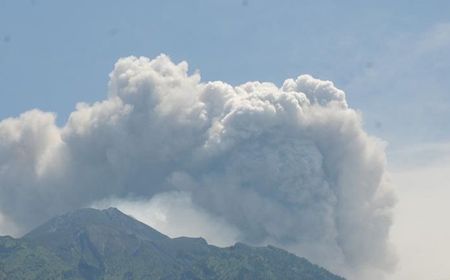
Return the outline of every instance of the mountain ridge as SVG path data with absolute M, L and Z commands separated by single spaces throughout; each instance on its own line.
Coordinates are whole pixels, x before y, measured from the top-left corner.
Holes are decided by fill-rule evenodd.
M 171 238 L 114 208 L 100 210 L 84 208 L 51 219 L 19 239 L 8 237 L 0 237 L 0 279 L 81 279 L 91 280 L 104 279 L 175 279 L 192 280 L 215 279 L 283 279 L 322 280 L 343 280 L 344 278 L 335 275 L 305 259 L 273 246 L 255 247 L 241 243 L 237 243 L 231 247 L 221 248 L 208 244 L 205 239 L 184 237 Z

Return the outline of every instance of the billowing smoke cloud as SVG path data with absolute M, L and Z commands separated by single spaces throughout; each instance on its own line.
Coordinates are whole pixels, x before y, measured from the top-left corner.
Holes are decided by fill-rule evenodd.
M 119 60 L 110 76 L 108 99 L 92 104 L 79 104 L 63 127 L 57 127 L 54 114 L 34 110 L 0 122 L 0 212 L 3 220 L 13 221 L 15 228 L 24 232 L 52 215 L 83 206 L 104 204 L 116 205 L 171 235 L 203 235 L 216 244 L 225 245 L 237 240 L 255 244 L 275 244 L 347 275 L 361 271 L 389 269 L 393 263 L 388 238 L 391 221 L 390 213 L 394 200 L 386 179 L 384 145 L 362 130 L 361 116 L 347 105 L 344 93 L 328 81 L 322 81 L 306 75 L 286 80 L 280 88 L 271 83 L 250 82 L 234 87 L 223 82 L 201 82 L 199 73 L 189 74 L 187 62 L 175 64 L 164 54 L 155 59 L 128 57 Z M 0 225 L 0 229 L 9 234 L 8 228 Z

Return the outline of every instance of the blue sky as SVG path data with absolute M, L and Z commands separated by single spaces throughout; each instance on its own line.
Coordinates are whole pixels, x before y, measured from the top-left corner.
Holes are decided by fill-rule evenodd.
M 58 125 L 63 125 L 77 102 L 92 102 L 105 99 L 109 74 L 118 58 L 131 55 L 153 57 L 164 52 L 175 61 L 187 60 L 191 71 L 200 70 L 203 81 L 220 80 L 236 85 L 251 80 L 270 81 L 280 85 L 285 79 L 308 73 L 320 79 L 330 80 L 346 92 L 349 105 L 361 111 L 366 129 L 388 143 L 388 158 L 399 199 L 397 221 L 393 235 L 399 246 L 400 256 L 404 255 L 410 264 L 403 264 L 393 279 L 421 279 L 433 271 L 437 278 L 450 276 L 450 271 L 441 265 L 450 247 L 448 241 L 438 248 L 431 247 L 419 242 L 425 237 L 446 241 L 444 233 L 450 233 L 450 224 L 441 222 L 450 209 L 446 206 L 449 195 L 447 174 L 450 169 L 450 57 L 450 1 L 401 0 L 397 1 L 260 1 L 253 0 L 202 1 L 112 1 L 0 0 L 0 119 L 18 115 L 27 110 L 35 108 L 58 113 Z M 425 252 L 417 260 L 411 259 L 412 251 Z M 422 231 L 414 234 L 417 221 L 418 216 Z M 425 261 L 435 258 L 434 263 Z
M 0 5 L 0 92 L 3 101 L 0 107 L 0 118 L 14 116 L 34 107 L 58 113 L 58 123 L 63 124 L 77 102 L 89 102 L 104 99 L 108 75 L 118 57 L 132 55 L 153 57 L 164 52 L 176 61 L 188 60 L 192 71 L 200 69 L 204 80 L 223 80 L 236 85 L 249 80 L 271 81 L 280 84 L 284 79 L 307 73 L 321 79 L 329 79 L 346 91 L 350 105 L 363 111 L 367 130 L 386 139 L 392 145 L 398 144 L 442 141 L 449 136 L 447 120 L 450 115 L 448 90 L 450 83 L 445 77 L 450 73 L 449 1 L 376 1 L 371 2 L 351 1 L 259 1 L 246 0 L 226 1 L 47 1 L 40 0 L 21 1 L 1 0 Z M 424 41 L 439 41 L 425 50 L 417 50 Z

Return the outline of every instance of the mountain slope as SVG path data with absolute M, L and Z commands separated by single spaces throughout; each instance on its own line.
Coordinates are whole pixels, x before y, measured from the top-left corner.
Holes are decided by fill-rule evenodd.
M 0 279 L 122 279 L 181 279 L 185 280 L 218 279 L 286 279 L 319 280 L 343 280 L 336 276 L 304 259 L 272 246 L 264 247 L 252 247 L 239 243 L 229 248 L 220 248 L 209 245 L 202 238 L 170 238 L 113 208 L 104 210 L 82 209 L 52 219 L 20 239 L 14 239 L 10 237 L 0 237 Z

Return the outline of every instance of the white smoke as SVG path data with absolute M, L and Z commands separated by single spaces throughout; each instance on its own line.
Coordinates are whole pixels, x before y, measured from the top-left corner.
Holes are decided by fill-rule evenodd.
M 229 246 L 235 243 L 239 240 L 239 231 L 229 224 L 224 221 L 221 217 L 213 216 L 203 209 L 192 203 L 191 194 L 179 191 L 165 192 L 154 196 L 150 199 L 107 199 L 96 202 L 93 206 L 101 209 L 114 206 L 126 213 L 171 237 L 187 236 L 192 237 L 201 237 L 218 246 Z
M 322 81 L 306 75 L 286 80 L 280 88 L 271 83 L 250 82 L 234 87 L 223 82 L 201 82 L 200 73 L 188 74 L 187 62 L 175 64 L 164 54 L 155 59 L 128 57 L 119 60 L 110 76 L 108 99 L 94 104 L 79 104 L 64 127 L 56 127 L 54 114 L 34 110 L 0 122 L 0 213 L 24 232 L 55 214 L 96 203 L 116 205 L 171 235 L 202 235 L 217 244 L 224 245 L 238 240 L 257 245 L 268 243 L 288 249 L 313 261 L 350 276 L 361 272 L 390 269 L 394 262 L 388 239 L 394 199 L 386 180 L 384 147 L 381 142 L 367 135 L 362 128 L 360 115 L 347 105 L 344 93 L 328 81 Z

